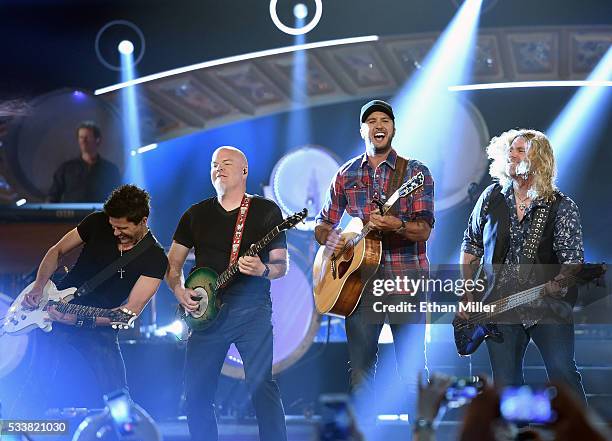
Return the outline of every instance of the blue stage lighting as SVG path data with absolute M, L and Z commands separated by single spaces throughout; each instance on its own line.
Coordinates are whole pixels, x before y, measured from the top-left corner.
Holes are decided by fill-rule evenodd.
M 609 48 L 588 78 L 589 83 L 600 84 L 600 87 L 581 87 L 555 120 L 547 132 L 556 155 L 558 174 L 561 182 L 570 187 L 583 181 L 583 173 L 590 159 L 595 152 L 590 143 L 608 121 L 606 108 L 609 106 L 612 95 L 612 88 L 604 86 L 612 79 L 612 48 Z
M 121 101 L 123 117 L 123 136 L 127 167 L 125 171 L 124 181 L 133 183 L 140 186 L 145 186 L 144 174 L 141 161 L 139 157 L 136 153 L 141 153 L 137 150 L 142 146 L 140 131 L 138 100 L 136 93 L 136 86 L 132 86 L 121 90 Z M 121 78 L 123 82 L 135 79 L 135 69 L 134 65 L 133 54 L 121 54 Z
M 122 40 L 118 45 L 118 49 L 121 54 L 128 55 L 133 53 L 134 51 L 134 46 L 132 42 L 128 40 Z
M 296 19 L 301 20 L 305 19 L 307 17 L 308 13 L 308 9 L 306 5 L 302 3 L 299 3 L 295 5 L 293 9 L 293 13 Z

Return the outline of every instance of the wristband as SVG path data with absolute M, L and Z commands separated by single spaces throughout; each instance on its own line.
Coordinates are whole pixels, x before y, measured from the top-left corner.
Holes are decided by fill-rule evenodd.
M 434 430 L 433 423 L 432 421 L 421 417 L 415 420 L 414 425 L 414 430 L 417 432 L 423 430 Z
M 269 274 L 270 273 L 270 269 L 268 265 L 266 264 L 264 264 L 265 269 L 261 276 L 262 277 L 266 278 Z

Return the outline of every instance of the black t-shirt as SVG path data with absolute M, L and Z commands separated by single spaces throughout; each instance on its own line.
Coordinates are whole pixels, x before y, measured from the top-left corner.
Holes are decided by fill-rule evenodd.
M 120 174 L 116 165 L 109 161 L 101 157 L 91 166 L 80 157 L 62 163 L 54 174 L 53 181 L 49 194 L 49 202 L 103 202 L 120 183 Z
M 230 253 L 233 235 L 237 219 L 239 208 L 228 212 L 219 203 L 216 197 L 212 197 L 192 206 L 183 214 L 173 238 L 178 243 L 188 248 L 195 248 L 195 268 L 208 267 L 220 274 L 229 266 Z M 251 245 L 257 242 L 283 221 L 281 210 L 273 201 L 257 196 L 253 196 L 247 216 L 239 253 L 241 257 Z M 266 278 L 245 275 L 241 273 L 237 273 L 223 291 L 224 301 L 239 301 L 238 298 L 249 298 L 249 301 L 264 300 L 269 300 L 270 281 Z M 269 250 L 287 247 L 285 233 L 281 232 L 269 245 L 260 252 L 259 256 L 264 263 L 269 262 Z
M 75 265 L 70 271 L 58 284 L 58 288 L 79 287 L 120 257 L 116 239 L 108 220 L 108 216 L 102 212 L 95 212 L 86 217 L 77 227 L 77 231 L 85 244 Z M 120 306 L 128 297 L 138 278 L 142 275 L 163 280 L 167 268 L 168 260 L 161 245 L 157 242 L 123 268 L 123 279 L 118 271 L 116 275 L 111 276 L 88 295 L 74 299 L 72 303 L 105 308 L 114 308 Z M 130 249 L 123 254 L 130 253 Z

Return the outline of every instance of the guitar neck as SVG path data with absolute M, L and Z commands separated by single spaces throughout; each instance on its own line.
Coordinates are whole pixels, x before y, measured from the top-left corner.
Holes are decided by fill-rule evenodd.
M 55 306 L 56 310 L 63 313 L 74 314 L 81 316 L 90 317 L 94 318 L 97 317 L 108 317 L 112 310 L 101 308 L 95 307 L 62 302 L 54 302 L 52 301 L 47 304 L 47 307 L 51 306 Z
M 273 229 L 263 238 L 250 247 L 242 256 L 255 256 L 269 244 L 281 231 L 278 226 Z M 232 264 L 219 276 L 215 285 L 215 290 L 224 285 L 239 271 L 238 264 L 237 261 Z
M 520 306 L 527 304 L 545 296 L 544 290 L 546 282 L 523 291 L 519 292 L 498 300 L 487 305 L 493 306 L 490 312 L 479 314 L 478 320 L 473 321 L 482 321 L 482 314 L 489 318 L 490 318 L 512 310 Z M 573 285 L 577 279 L 575 276 L 568 276 L 558 281 L 559 285 L 563 288 Z
M 347 247 L 354 247 L 364 238 L 372 231 L 372 225 L 369 221 L 366 225 L 364 225 L 360 233 L 351 240 L 347 242 Z M 399 200 L 400 196 L 400 191 L 399 189 L 393 193 L 391 197 L 389 197 L 383 207 L 383 215 L 386 215 L 393 205 Z M 344 253 L 339 253 L 340 255 Z

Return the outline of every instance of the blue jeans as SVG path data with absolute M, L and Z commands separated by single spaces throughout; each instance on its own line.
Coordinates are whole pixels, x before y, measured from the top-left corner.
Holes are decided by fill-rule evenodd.
M 569 386 L 585 404 L 586 399 L 580 373 L 578 372 L 574 357 L 574 324 L 537 324 L 527 329 L 519 324 L 499 324 L 498 328 L 503 334 L 503 341 L 497 343 L 487 338 L 486 342 L 489 353 L 494 382 L 499 386 L 524 384 L 523 369 L 523 360 L 528 343 L 533 340 L 541 354 L 544 362 L 549 380 L 561 382 Z
M 367 302 L 362 301 L 355 312 L 350 316 L 346 318 L 345 324 L 348 344 L 350 384 L 355 411 L 360 422 L 365 426 L 375 423 L 377 414 L 375 402 L 376 396 L 375 383 L 378 358 L 378 340 L 383 324 L 373 324 L 366 319 Z M 400 405 L 408 404 L 408 412 L 412 413 L 415 409 L 417 389 L 417 378 L 418 372 L 426 369 L 426 362 L 424 341 L 425 333 L 425 325 L 424 316 L 415 315 L 415 320 L 411 323 L 390 325 L 394 341 L 394 347 L 397 370 L 401 381 L 401 386 L 395 388 L 396 395 L 392 397 L 385 397 L 385 401 Z M 362 427 L 366 432 L 368 428 Z
M 262 441 L 287 441 L 284 411 L 278 386 L 272 378 L 272 350 L 273 338 L 271 318 L 271 303 L 255 306 L 238 306 L 226 303 L 227 315 L 212 327 L 202 332 L 194 332 L 189 339 L 186 352 L 185 377 L 187 419 L 192 441 L 216 441 L 218 437 L 214 400 L 218 380 L 226 355 L 231 343 L 235 344 L 243 360 L 246 381 L 255 410 L 259 428 L 259 436 Z

